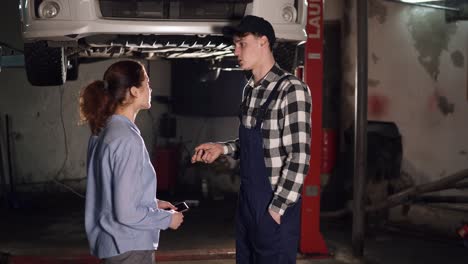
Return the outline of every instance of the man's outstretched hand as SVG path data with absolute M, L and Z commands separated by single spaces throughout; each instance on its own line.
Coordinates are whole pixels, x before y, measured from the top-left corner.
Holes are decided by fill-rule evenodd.
M 191 160 L 192 163 L 198 162 L 211 163 L 217 159 L 224 151 L 223 145 L 218 143 L 205 143 L 200 145 L 195 148 L 195 152 Z

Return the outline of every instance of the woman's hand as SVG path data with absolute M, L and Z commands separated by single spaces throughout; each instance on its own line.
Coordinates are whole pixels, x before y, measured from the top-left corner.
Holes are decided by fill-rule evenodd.
M 174 230 L 178 229 L 181 224 L 182 224 L 183 220 L 184 217 L 182 213 L 176 212 L 175 211 L 172 215 L 171 224 L 170 222 L 169 228 L 170 228 Z
M 171 203 L 163 200 L 158 200 L 157 205 L 159 209 L 170 209 L 174 210 L 178 209 Z

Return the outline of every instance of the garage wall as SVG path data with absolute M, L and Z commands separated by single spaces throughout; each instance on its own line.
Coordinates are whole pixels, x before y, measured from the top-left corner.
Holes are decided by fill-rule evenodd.
M 468 115 L 467 85 L 468 21 L 446 24 L 444 11 L 422 7 L 418 7 L 377 0 L 370 0 L 369 5 L 369 45 L 368 116 L 369 120 L 393 121 L 397 123 L 403 136 L 404 158 L 418 173 L 413 175 L 416 183 L 431 181 L 465 168 L 468 160 L 468 141 L 466 137 L 468 130 L 466 119 Z M 354 107 L 356 39 L 355 8 L 346 11 L 349 20 L 344 23 L 352 25 L 351 30 L 346 33 L 345 80 L 345 91 L 348 105 Z M 352 122 L 349 115 L 345 122 Z
M 445 13 L 441 10 L 407 5 L 378 0 L 369 0 L 369 45 L 368 116 L 369 120 L 391 121 L 396 123 L 402 135 L 403 149 L 403 172 L 411 177 L 415 185 L 436 180 L 468 167 L 468 141 L 466 137 L 468 133 L 468 100 L 467 96 L 468 86 L 467 78 L 468 74 L 467 60 L 468 54 L 468 20 L 449 24 L 445 22 Z M 345 31 L 345 50 L 344 65 L 345 73 L 343 123 L 346 128 L 353 122 L 356 60 L 356 36 L 355 1 L 346 1 L 344 21 Z M 467 191 L 450 191 L 451 194 L 468 194 Z
M 59 186 L 49 181 L 56 179 L 80 190 L 84 190 L 86 171 L 86 147 L 90 133 L 87 125 L 80 123 L 78 101 L 80 90 L 94 79 L 101 79 L 104 70 L 116 60 L 109 60 L 91 64 L 80 65 L 80 77 L 78 81 L 68 82 L 64 86 L 48 87 L 33 87 L 27 82 L 24 69 L 4 69 L 0 74 L 0 113 L 9 115 L 11 119 L 13 136 L 12 142 L 13 148 L 13 174 L 20 190 L 49 191 L 56 190 Z M 141 111 L 136 120 L 150 152 L 155 138 L 153 130 L 157 123 L 159 114 L 165 111 L 165 106 L 154 105 L 150 111 Z M 167 89 L 170 84 L 170 74 L 163 74 L 171 69 L 167 61 L 152 61 L 150 76 L 155 96 L 159 93 L 158 89 Z

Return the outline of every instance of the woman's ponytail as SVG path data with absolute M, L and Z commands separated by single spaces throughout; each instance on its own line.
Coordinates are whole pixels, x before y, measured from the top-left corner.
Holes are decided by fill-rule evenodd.
M 97 80 L 88 85 L 81 93 L 80 98 L 80 116 L 82 121 L 88 122 L 90 127 L 92 135 L 97 135 L 102 129 L 104 127 L 107 120 L 115 111 L 115 104 L 113 99 L 109 92 L 108 85 L 107 81 Z

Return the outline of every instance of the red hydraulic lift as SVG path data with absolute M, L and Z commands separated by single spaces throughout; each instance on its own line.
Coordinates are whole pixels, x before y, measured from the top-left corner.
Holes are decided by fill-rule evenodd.
M 309 174 L 305 179 L 302 198 L 300 252 L 307 254 L 328 255 L 328 250 L 320 230 L 320 180 L 322 157 L 322 109 L 323 69 L 323 0 L 308 0 L 307 13 L 307 26 L 306 24 L 307 40 L 305 50 L 304 80 L 309 87 L 312 97 L 312 128 L 311 157 Z

